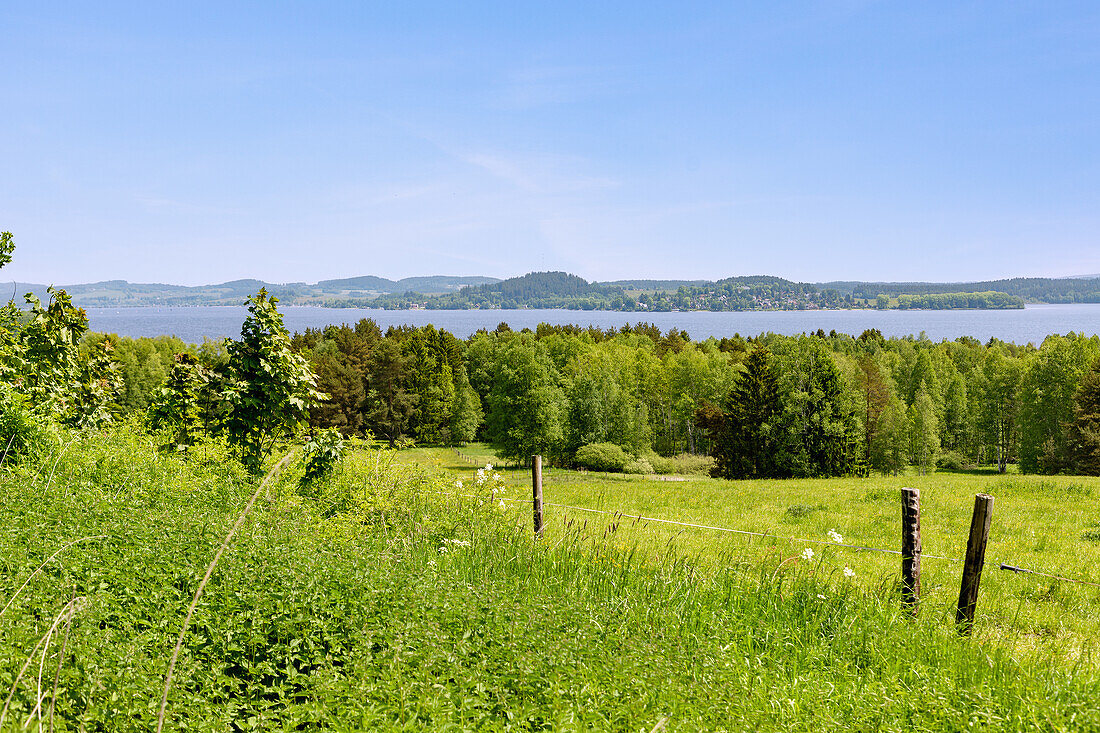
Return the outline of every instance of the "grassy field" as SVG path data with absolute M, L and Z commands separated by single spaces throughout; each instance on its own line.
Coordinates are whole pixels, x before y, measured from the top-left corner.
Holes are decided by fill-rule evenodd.
M 900 487 L 910 486 L 921 490 L 923 553 L 951 558 L 964 557 L 975 493 L 987 493 L 996 497 L 985 568 L 974 633 L 981 638 L 1001 640 L 1012 647 L 1040 648 L 1073 660 L 1100 641 L 1100 587 L 999 570 L 1000 563 L 1100 584 L 1100 478 L 947 473 L 919 476 L 802 480 L 727 481 L 690 476 L 681 481 L 656 480 L 648 477 L 548 469 L 543 476 L 547 540 L 558 541 L 568 523 L 587 522 L 586 535 L 593 544 L 607 542 L 657 560 L 676 553 L 712 569 L 732 564 L 798 562 L 826 575 L 841 575 L 846 566 L 856 573 L 854 582 L 867 589 L 892 593 L 900 572 L 899 556 L 781 539 L 786 537 L 827 542 L 829 529 L 838 532 L 848 544 L 900 550 Z M 922 563 L 922 615 L 952 624 L 961 578 L 961 563 L 927 557 Z M 417 449 L 404 454 L 403 459 L 445 470 L 469 482 L 476 468 L 448 449 Z M 765 533 L 765 538 L 632 520 L 549 506 L 558 504 Z M 505 469 L 511 498 L 529 499 L 530 476 L 526 469 Z M 482 444 L 462 448 L 462 454 L 491 462 L 493 452 Z M 515 506 L 517 523 L 530 527 L 529 505 Z M 809 563 L 799 557 L 807 547 L 815 552 Z
M 154 731 L 169 660 L 182 630 L 183 645 L 168 698 L 165 729 L 198 731 L 379 730 L 653 731 L 772 731 L 1100 730 L 1100 672 L 1090 654 L 1096 596 L 1025 579 L 988 579 L 976 639 L 960 639 L 941 615 L 958 579 L 932 567 L 951 588 L 933 588 L 922 619 L 910 620 L 893 597 L 890 558 L 818 549 L 821 562 L 796 561 L 803 546 L 625 525 L 605 537 L 606 522 L 577 520 L 550 506 L 546 540 L 531 540 L 528 510 L 455 496 L 455 478 L 472 484 L 473 468 L 448 449 L 358 450 L 321 483 L 302 485 L 302 464 L 294 463 L 260 497 L 218 565 L 187 629 L 183 623 L 196 586 L 257 485 L 215 445 L 186 460 L 159 453 L 151 437 L 126 427 L 79 435 L 0 471 L 0 609 L 0 730 Z M 651 514 L 761 524 L 813 538 L 833 527 L 857 542 L 893 537 L 894 485 L 881 481 L 729 485 L 707 480 L 672 482 L 548 471 L 547 498 L 609 507 L 628 503 Z M 1083 571 L 1093 545 L 1053 544 L 1057 521 L 1084 521 L 1085 509 L 1068 519 L 1040 513 L 1043 496 L 1060 509 L 1091 500 L 1084 484 L 1051 482 L 1057 489 L 1018 485 L 1038 525 L 1032 541 L 1012 522 L 995 527 L 1032 556 L 1061 560 L 1064 573 Z M 929 552 L 952 535 L 933 522 L 984 477 L 932 478 L 925 510 Z M 513 495 L 527 494 L 526 474 L 515 471 Z M 788 506 L 826 506 L 793 518 Z M 965 524 L 966 506 L 949 515 L 955 525 Z M 1012 592 L 1018 595 L 1019 619 L 1009 614 Z M 1015 501 L 1003 490 L 998 509 Z

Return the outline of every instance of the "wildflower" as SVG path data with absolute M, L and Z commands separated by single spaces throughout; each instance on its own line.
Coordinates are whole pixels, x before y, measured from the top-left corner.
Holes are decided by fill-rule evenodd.
M 814 556 L 814 551 L 810 548 L 805 548 L 801 554 L 801 559 L 808 561 L 812 561 Z
M 493 467 L 493 464 L 489 463 L 487 463 L 484 470 L 487 471 L 492 471 Z
M 825 596 L 822 594 L 817 594 L 817 598 L 823 600 L 825 599 Z
M 455 488 L 459 490 L 463 490 L 463 480 L 459 479 L 455 481 Z
M 502 497 L 499 501 L 498 506 L 501 511 L 503 511 L 507 509 L 506 504 L 503 498 Z
M 827 534 L 831 541 L 838 544 L 842 544 L 844 541 L 843 537 L 834 529 L 830 529 Z
M 851 578 L 855 576 L 855 571 L 850 568 L 846 566 L 843 571 L 845 577 Z
M 436 564 L 435 560 L 429 560 L 428 563 L 429 566 L 434 567 L 436 566 Z

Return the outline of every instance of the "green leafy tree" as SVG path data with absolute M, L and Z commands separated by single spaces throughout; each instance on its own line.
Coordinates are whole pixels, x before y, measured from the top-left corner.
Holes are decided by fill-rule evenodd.
M 1018 422 L 1018 391 L 1022 369 L 1018 359 L 1006 355 L 998 349 L 992 349 L 988 353 L 982 366 L 981 393 L 981 409 L 979 415 L 979 423 L 984 436 L 984 442 L 991 449 L 993 461 L 1000 472 L 1004 473 L 1015 452 L 1017 442 Z
M 1027 359 L 1027 367 L 1020 380 L 1019 389 L 1019 456 L 1020 470 L 1025 473 L 1054 472 L 1071 459 L 1066 443 L 1064 426 L 1074 420 L 1074 397 L 1084 375 L 1100 352 L 1100 346 L 1095 339 L 1070 334 L 1066 336 L 1048 336 L 1038 352 Z
M 166 431 L 170 437 L 164 448 L 179 451 L 186 451 L 199 442 L 209 430 L 211 424 L 204 406 L 204 393 L 208 391 L 213 381 L 213 374 L 202 365 L 197 357 L 187 352 L 177 354 L 175 364 L 164 387 L 160 389 L 149 411 L 150 425 L 153 429 Z
M 954 371 L 947 385 L 944 396 L 944 406 L 943 423 L 941 427 L 942 443 L 944 449 L 953 451 L 964 452 L 969 442 L 972 431 L 972 426 L 966 384 L 959 371 Z
M 872 446 L 870 458 L 870 467 L 884 475 L 898 475 L 908 463 L 910 452 L 910 428 L 907 409 L 903 400 L 892 391 L 878 423 L 878 432 Z
M 13 253 L 15 249 L 15 244 L 12 232 L 5 231 L 0 233 L 0 270 L 12 261 Z
M 921 475 L 934 472 L 940 448 L 938 421 L 934 402 L 926 389 L 922 385 L 909 409 L 910 447 L 911 462 L 918 467 Z
M 566 399 L 553 364 L 545 350 L 529 339 L 512 337 L 506 340 L 497 353 L 489 390 L 485 398 L 487 435 L 505 457 L 519 459 L 535 454 L 551 457 L 557 456 L 563 448 Z
M 307 417 L 309 409 L 325 396 L 316 389 L 316 378 L 305 359 L 292 351 L 289 336 L 276 306 L 278 300 L 262 289 L 247 301 L 249 314 L 242 327 L 241 340 L 228 343 L 228 367 L 229 383 L 225 395 L 230 407 L 223 427 L 228 438 L 245 466 L 254 473 L 262 472 L 262 464 L 277 440 L 291 432 Z

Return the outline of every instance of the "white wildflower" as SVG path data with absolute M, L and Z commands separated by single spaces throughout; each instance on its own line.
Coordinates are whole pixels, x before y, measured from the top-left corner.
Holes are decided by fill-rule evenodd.
M 484 470 L 487 471 L 492 471 L 493 469 L 493 464 L 489 463 L 487 463 Z
M 817 598 L 823 600 L 825 599 L 825 596 L 822 594 L 817 594 Z
M 502 497 L 499 501 L 498 505 L 499 509 L 503 511 L 507 509 L 507 507 L 504 499 Z
M 830 529 L 827 534 L 831 541 L 838 544 L 843 544 L 844 540 L 842 536 L 835 529 Z
M 463 480 L 459 479 L 455 481 L 455 488 L 459 490 L 462 490 L 464 486 L 462 481 Z
M 843 571 L 845 577 L 851 578 L 855 576 L 855 571 L 850 568 L 846 566 Z
M 801 559 L 808 561 L 812 561 L 814 557 L 814 551 L 810 548 L 805 548 L 801 554 Z
M 429 560 L 428 563 L 428 565 L 432 567 L 436 566 L 436 564 L 435 560 Z

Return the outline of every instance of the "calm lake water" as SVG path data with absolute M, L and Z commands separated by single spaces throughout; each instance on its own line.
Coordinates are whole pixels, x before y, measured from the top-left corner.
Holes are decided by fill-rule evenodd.
M 300 307 L 282 307 L 286 325 L 292 332 L 331 324 L 352 323 L 366 317 L 375 320 L 383 330 L 392 325 L 434 325 L 464 339 L 480 328 L 493 329 L 504 320 L 514 329 L 533 328 L 539 323 L 591 325 L 606 328 L 645 320 L 667 331 L 674 327 L 688 332 L 693 339 L 771 332 L 792 335 L 824 329 L 857 335 L 867 328 L 877 328 L 887 337 L 925 334 L 934 341 L 972 336 L 984 342 L 993 337 L 1012 342 L 1040 344 L 1047 334 L 1074 332 L 1090 335 L 1100 334 L 1100 304 L 1073 304 L 1065 305 L 1030 305 L 1022 310 L 988 311 L 823 311 L 631 313 L 596 311 L 536 310 L 397 311 Z M 200 342 L 205 338 L 238 337 L 246 311 L 243 307 L 142 307 L 134 308 L 87 308 L 92 330 L 132 337 L 174 335 L 188 342 Z

